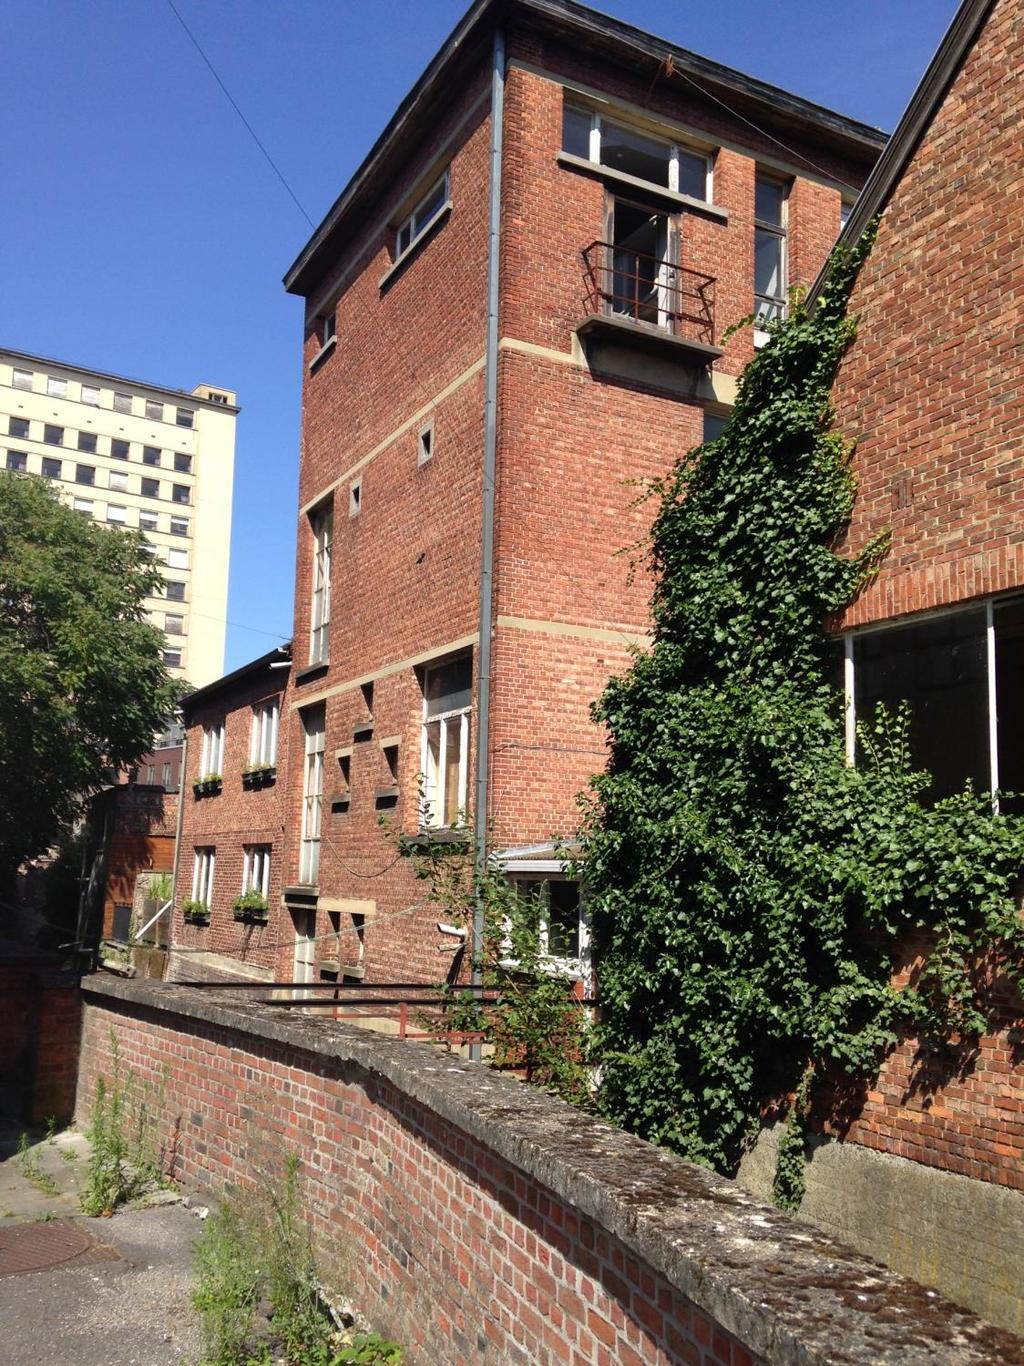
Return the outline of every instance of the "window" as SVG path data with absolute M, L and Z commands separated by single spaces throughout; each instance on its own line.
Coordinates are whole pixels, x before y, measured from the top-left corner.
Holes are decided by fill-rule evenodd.
M 95 484 L 95 469 L 91 466 L 80 464 L 76 464 L 75 482 L 82 485 L 91 486 Z
M 33 385 L 33 372 L 15 367 L 12 372 L 12 386 L 16 389 L 32 391 Z
M 162 774 L 161 785 L 166 792 L 172 789 L 172 764 L 169 762 L 164 762 L 162 766 Z
M 173 535 L 184 536 L 188 535 L 190 526 L 189 519 L 172 515 L 170 519 L 170 533 Z
M 786 184 L 757 173 L 755 180 L 755 255 L 754 310 L 760 322 L 785 317 L 787 305 L 787 216 L 788 193 Z
M 128 490 L 128 476 L 125 472 L 111 469 L 108 473 L 108 489 L 122 492 Z
M 164 585 L 166 599 L 173 601 L 179 601 L 183 602 L 185 599 L 185 586 L 184 582 L 175 580 L 167 580 Z
M 154 531 L 158 530 L 158 517 L 155 513 L 140 511 L 139 516 L 139 524 L 140 530 L 149 531 Z
M 702 443 L 707 443 L 718 439 L 725 427 L 728 420 L 728 414 L 721 414 L 705 411 L 703 417 Z
M 179 614 L 165 614 L 164 619 L 164 629 L 167 634 L 174 634 L 179 635 L 184 633 L 184 617 Z
M 129 394 L 115 392 L 113 396 L 113 407 L 116 412 L 128 414 L 132 413 L 132 396 Z
M 172 501 L 178 504 L 187 505 L 190 501 L 190 490 L 188 486 L 177 484 L 172 484 Z
M 149 786 L 155 784 L 156 776 L 156 767 L 155 763 L 148 763 L 146 771 L 146 782 Z
M 322 315 L 317 319 L 316 330 L 317 337 L 322 349 L 336 339 L 337 324 L 336 319 L 336 310 L 332 310 Z
M 325 747 L 325 706 L 321 704 L 301 712 L 305 734 L 305 752 L 300 857 L 300 884 L 316 885 L 319 874 L 320 840 L 322 818 L 323 774 Z
M 174 456 L 173 466 L 175 471 L 181 473 L 191 473 L 192 467 L 192 455 L 181 452 L 176 452 Z M 159 463 L 158 459 L 155 463 Z
M 159 448 L 148 446 L 144 446 L 143 451 L 142 460 L 145 465 L 159 467 L 161 464 L 161 452 Z
M 13 416 L 9 418 L 9 436 L 16 438 L 21 438 L 25 439 L 29 438 L 29 420 Z
M 67 391 L 67 383 L 66 379 L 52 376 L 48 376 L 46 392 L 48 396 L 62 398 L 66 397 Z
M 43 477 L 57 479 L 62 478 L 62 464 L 60 460 L 49 457 L 43 457 L 41 464 L 41 472 Z
M 64 437 L 64 428 L 62 427 L 50 424 L 44 424 L 44 442 L 48 444 L 62 445 Z
M 417 463 L 421 466 L 431 459 L 433 453 L 434 439 L 434 426 L 432 421 L 418 433 Z
M 199 777 L 204 778 L 222 775 L 225 723 L 221 721 L 204 727 L 200 764 Z
M 605 271 L 604 295 L 609 312 L 627 316 L 636 321 L 672 329 L 675 319 L 671 282 L 673 275 L 673 224 L 668 214 L 616 197 L 613 201 L 610 230 L 610 268 Z
M 100 391 L 98 387 L 82 384 L 81 389 L 81 402 L 86 405 L 91 406 L 99 406 L 100 398 Z
M 159 496 L 160 485 L 157 479 L 142 477 L 140 483 L 142 496 L 155 498 Z
M 215 847 L 196 847 L 195 852 L 192 900 L 203 903 L 208 909 L 212 899 L 215 865 Z
M 362 486 L 362 479 L 360 478 L 350 484 L 349 495 L 349 508 L 350 516 L 354 517 L 359 515 L 361 508 Z
M 327 662 L 329 654 L 331 553 L 333 522 L 333 513 L 329 508 L 311 516 L 313 538 L 313 560 L 310 651 L 310 663 Z
M 243 845 L 243 877 L 241 890 L 243 894 L 252 891 L 260 894 L 266 901 L 269 894 L 269 885 L 271 850 L 271 845 Z
M 472 657 L 465 656 L 444 664 L 425 669 L 421 761 L 424 780 L 424 823 L 433 826 L 450 826 L 459 822 L 466 808 L 472 675 Z
M 188 551 L 182 550 L 172 548 L 167 551 L 166 561 L 169 567 L 180 569 L 187 569 L 188 565 Z
M 840 208 L 840 232 L 845 228 L 853 209 L 854 205 L 852 201 L 842 200 Z
M 78 450 L 87 453 L 96 453 L 97 449 L 97 437 L 96 433 L 81 432 L 78 433 Z
M 182 652 L 179 650 L 172 650 L 168 649 L 163 651 L 162 656 L 165 667 L 181 667 L 182 661 Z
M 72 506 L 74 510 L 88 517 L 92 517 L 93 513 L 93 502 L 87 499 L 76 497 L 72 499 Z
M 671 141 L 665 141 L 611 121 L 592 111 L 566 104 L 563 113 L 563 149 L 570 154 L 633 177 L 706 202 L 712 199 L 711 159 L 706 153 L 683 147 Z
M 112 505 L 108 504 L 107 509 L 106 518 L 109 523 L 122 524 L 126 524 L 126 508 L 122 506 Z
M 396 262 L 408 252 L 414 243 L 428 231 L 448 203 L 450 192 L 449 172 L 447 169 L 420 200 L 410 214 L 399 226 L 396 234 L 395 257 Z
M 194 410 L 178 407 L 176 411 L 175 421 L 177 426 L 185 428 L 192 428 L 194 425 Z
M 564 965 L 578 967 L 585 954 L 587 934 L 582 912 L 580 889 L 578 882 L 561 874 L 547 874 L 517 875 L 510 872 L 510 879 L 526 909 L 531 912 L 530 921 L 536 928 L 538 953 Z
M 11 471 L 16 472 L 27 472 L 27 452 L 8 451 L 6 458 L 6 468 Z
M 130 444 L 127 440 L 121 439 L 112 439 L 111 444 L 111 457 L 126 460 L 129 458 Z
M 279 704 L 276 700 L 253 707 L 250 741 L 249 763 L 254 766 L 273 766 L 276 762 L 276 752 L 279 717 Z
M 145 415 L 149 420 L 162 421 L 163 417 L 164 407 L 162 403 L 158 401 L 150 399 L 145 399 Z

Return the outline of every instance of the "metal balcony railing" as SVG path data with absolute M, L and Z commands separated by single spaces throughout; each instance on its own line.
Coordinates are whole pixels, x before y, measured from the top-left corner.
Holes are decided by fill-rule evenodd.
M 715 278 L 651 255 L 604 241 L 595 241 L 583 250 L 588 310 L 593 315 L 618 316 L 665 330 L 676 337 L 710 346 L 714 346 L 714 306 Z

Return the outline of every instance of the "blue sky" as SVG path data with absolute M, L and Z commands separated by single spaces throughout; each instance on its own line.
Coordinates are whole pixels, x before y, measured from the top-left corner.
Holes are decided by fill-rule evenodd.
M 284 294 L 280 278 L 309 235 L 308 224 L 266 164 L 164 0 L 25 0 L 4 7 L 4 174 L 0 239 L 0 340 L 16 348 L 186 389 L 203 380 L 237 389 L 243 410 L 238 429 L 226 668 L 234 668 L 290 634 L 299 428 L 301 302 Z M 311 218 L 320 220 L 402 97 L 469 3 L 462 0 L 175 0 L 181 12 Z M 602 0 L 603 11 L 886 130 L 895 124 L 957 6 L 953 0 Z

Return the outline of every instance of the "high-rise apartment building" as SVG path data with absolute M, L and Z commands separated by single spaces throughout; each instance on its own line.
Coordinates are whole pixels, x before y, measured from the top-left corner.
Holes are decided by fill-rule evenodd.
M 150 618 L 165 634 L 164 659 L 172 673 L 200 687 L 223 672 L 235 433 L 238 409 L 233 391 L 201 383 L 188 393 L 16 351 L 0 350 L 0 469 L 44 476 L 60 487 L 63 497 L 79 512 L 111 526 L 142 530 L 163 572 L 163 589 L 146 602 Z

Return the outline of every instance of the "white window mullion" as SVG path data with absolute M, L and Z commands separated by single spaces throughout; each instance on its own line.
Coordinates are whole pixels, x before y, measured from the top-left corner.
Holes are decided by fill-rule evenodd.
M 445 825 L 447 775 L 446 771 L 447 759 L 447 740 L 448 718 L 441 717 L 439 727 L 439 739 L 437 789 L 437 809 L 434 814 L 435 822 L 440 825 Z
M 674 144 L 670 148 L 668 172 L 669 189 L 678 192 L 679 184 L 679 162 L 678 149 Z
M 202 856 L 197 850 L 194 856 L 194 862 L 192 892 L 192 901 L 199 900 L 200 872 L 201 860 Z
M 261 893 L 265 901 L 269 899 L 269 883 L 270 855 L 268 850 L 264 850 L 262 856 L 262 874 L 260 882 Z
M 589 159 L 596 164 L 600 164 L 601 158 L 601 127 L 599 115 L 593 113 L 590 133 L 589 146 Z
M 846 757 L 848 765 L 854 766 L 856 757 L 856 724 L 854 658 L 854 642 L 852 634 L 847 634 L 844 639 L 844 682 L 845 704 L 844 708 Z
M 990 598 L 986 604 L 987 687 L 989 752 L 990 766 L 990 789 L 993 794 L 993 808 L 998 812 L 998 799 L 995 795 L 999 786 L 997 697 L 996 681 L 996 647 L 993 602 Z
M 468 759 L 469 735 L 469 713 L 465 712 L 459 719 L 460 729 L 460 759 L 458 805 L 460 812 L 465 813 L 468 808 L 468 796 L 467 789 L 469 764 Z

